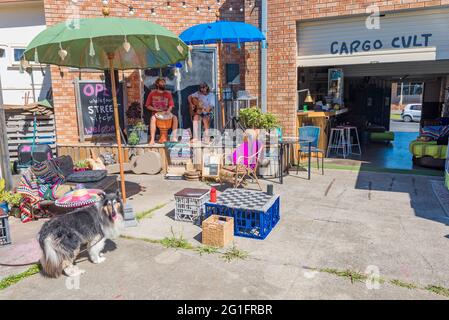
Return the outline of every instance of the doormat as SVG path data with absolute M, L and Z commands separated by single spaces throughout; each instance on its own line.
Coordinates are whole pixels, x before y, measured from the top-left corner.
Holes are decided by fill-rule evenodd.
M 444 211 L 447 217 L 448 216 L 449 218 L 449 191 L 445 186 L 443 181 L 441 180 L 431 180 L 430 182 L 434 193 Z

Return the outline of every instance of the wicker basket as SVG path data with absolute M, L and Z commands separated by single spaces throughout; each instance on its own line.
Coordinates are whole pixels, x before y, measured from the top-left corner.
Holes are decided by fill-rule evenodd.
M 228 217 L 216 215 L 212 215 L 202 222 L 202 243 L 205 245 L 217 247 L 223 247 L 234 240 L 234 220 L 232 217 Z

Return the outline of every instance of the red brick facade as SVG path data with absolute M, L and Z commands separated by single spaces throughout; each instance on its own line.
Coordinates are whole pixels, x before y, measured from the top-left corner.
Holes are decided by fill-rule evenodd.
M 319 0 L 315 1 L 301 0 L 268 0 L 268 101 L 268 110 L 278 115 L 287 134 L 294 134 L 296 129 L 296 103 L 297 77 L 296 62 L 297 50 L 296 35 L 297 21 L 340 16 L 364 14 L 367 6 L 377 4 L 382 12 L 409 9 L 449 5 L 449 0 L 396 0 L 380 1 L 358 0 Z M 150 20 L 166 27 L 177 34 L 188 27 L 197 24 L 215 20 L 216 1 L 211 0 L 207 1 L 193 0 L 186 1 L 188 8 L 183 9 L 180 1 L 171 1 L 172 9 L 166 8 L 166 1 L 154 1 L 134 0 L 129 2 L 136 10 L 135 17 Z M 58 143 L 78 142 L 78 137 L 73 80 L 79 73 L 53 67 L 52 72 L 56 119 Z M 253 94 L 260 94 L 260 44 L 245 44 L 241 51 L 231 45 L 231 55 L 225 45 L 222 48 L 219 61 L 219 74 L 224 75 L 223 68 L 225 62 L 240 63 L 242 86 Z M 260 27 L 260 0 L 221 0 L 219 9 L 222 19 L 233 20 L 242 20 Z M 52 25 L 63 20 L 69 15 L 74 5 L 68 0 L 45 0 L 45 12 L 47 24 Z M 79 0 L 77 6 L 81 17 L 101 16 L 102 0 L 87 1 Z M 128 74 L 130 85 L 128 103 L 139 99 L 138 75 Z M 110 0 L 110 16 L 128 17 L 128 8 Z M 83 79 L 97 79 L 99 75 L 81 74 Z M 156 8 L 156 16 L 151 15 L 151 8 Z M 219 89 L 223 81 L 219 76 Z M 209 4 L 212 8 L 211 12 L 206 9 Z M 196 12 L 197 5 L 203 10 Z M 244 12 L 238 10 L 244 5 Z M 229 11 L 230 5 L 235 10 Z M 249 8 L 248 3 L 254 4 Z
M 151 1 L 139 0 L 125 1 L 121 0 L 120 3 L 131 4 L 135 9 L 134 17 L 148 20 L 162 25 L 177 34 L 189 27 L 196 24 L 214 21 L 216 20 L 216 11 L 219 10 L 222 19 L 244 21 L 244 12 L 240 11 L 244 0 L 222 0 L 218 6 L 215 0 L 204 1 L 198 0 L 186 0 L 187 8 L 182 8 L 182 1 L 170 1 L 171 8 L 166 7 L 167 1 Z M 78 128 L 73 80 L 78 77 L 84 79 L 99 80 L 102 73 L 91 74 L 87 73 L 81 73 L 64 68 L 52 67 L 52 80 L 55 110 L 57 142 L 62 143 L 74 143 L 79 142 Z M 79 17 L 97 17 L 102 16 L 102 0 L 89 1 L 80 0 L 76 3 L 66 0 L 44 0 L 46 24 L 50 26 L 64 20 L 78 10 Z M 130 86 L 128 90 L 128 104 L 134 101 L 139 101 L 140 92 L 137 72 L 124 73 Z M 121 5 L 113 0 L 109 0 L 110 16 L 129 17 L 128 7 Z M 219 71 L 224 63 L 228 62 L 239 63 L 244 60 L 242 56 L 242 51 L 236 49 L 235 46 L 231 46 L 231 55 L 227 54 L 225 59 L 219 62 Z M 156 15 L 152 15 L 151 8 L 155 8 Z M 200 6 L 200 12 L 195 11 Z M 233 11 L 228 10 L 232 5 Z M 219 76 L 219 85 L 222 80 Z M 208 6 L 212 7 L 209 12 Z

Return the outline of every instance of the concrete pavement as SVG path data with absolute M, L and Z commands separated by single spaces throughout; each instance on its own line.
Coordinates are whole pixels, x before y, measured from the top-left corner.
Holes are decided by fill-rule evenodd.
M 122 299 L 145 298 L 153 299 L 176 298 L 193 299 L 246 298 L 292 299 L 315 298 L 344 299 L 437 299 L 446 297 L 420 289 L 410 289 L 391 284 L 388 280 L 399 280 L 419 286 L 436 285 L 449 288 L 449 227 L 449 219 L 441 208 L 430 186 L 430 180 L 443 180 L 435 177 L 367 172 L 356 172 L 328 169 L 323 177 L 314 169 L 311 181 L 307 181 L 305 172 L 287 177 L 282 186 L 275 184 L 275 191 L 281 194 L 281 221 L 265 241 L 242 238 L 235 238 L 236 247 L 249 253 L 249 259 L 226 262 L 217 254 L 201 256 L 193 250 L 175 250 L 137 240 L 118 239 L 115 246 L 110 243 L 105 264 L 95 265 L 83 260 L 78 264 L 88 272 L 80 278 L 79 289 L 73 289 L 73 284 L 66 285 L 66 278 L 51 280 L 36 274 L 0 292 L 0 299 L 52 298 L 67 299 Z M 162 205 L 151 217 L 141 220 L 138 227 L 125 229 L 125 235 L 156 240 L 169 236 L 171 228 L 178 235 L 182 234 L 192 245 L 200 245 L 201 229 L 189 223 L 177 222 L 172 219 L 173 194 L 182 188 L 203 185 L 196 183 L 166 181 L 160 176 L 129 176 L 130 182 L 140 183 L 144 188 L 134 195 L 131 200 L 137 212 Z M 351 283 L 350 278 L 337 276 L 332 270 L 347 270 L 362 273 L 368 270 L 379 269 L 380 277 L 387 280 L 377 289 L 368 290 L 365 282 Z M 327 269 L 327 272 L 312 273 L 309 268 Z

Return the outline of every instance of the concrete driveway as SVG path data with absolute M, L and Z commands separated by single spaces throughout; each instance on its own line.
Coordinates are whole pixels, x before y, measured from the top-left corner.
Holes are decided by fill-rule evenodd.
M 158 240 L 171 235 L 171 231 L 186 238 L 193 245 L 199 245 L 201 229 L 189 223 L 176 222 L 172 218 L 173 194 L 185 186 L 201 186 L 201 183 L 175 182 L 166 181 L 160 176 L 129 176 L 130 180 L 143 186 L 131 199 L 137 212 L 160 205 L 164 206 L 139 222 L 139 227 L 126 229 L 125 234 L 133 239 L 122 238 L 108 244 L 105 264 L 93 265 L 84 258 L 80 259 L 79 266 L 88 271 L 78 280 L 63 278 L 53 280 L 35 274 L 0 292 L 1 299 L 252 299 L 444 299 L 449 287 L 449 227 L 449 220 L 437 201 L 430 185 L 430 181 L 443 179 L 423 176 L 336 170 L 327 170 L 322 177 L 315 169 L 309 182 L 305 172 L 285 178 L 283 186 L 275 184 L 275 191 L 281 194 L 281 221 L 264 241 L 235 237 L 235 247 L 250 254 L 246 260 L 238 259 L 226 262 L 220 253 L 200 255 L 196 250 L 174 249 L 137 239 Z M 358 280 L 359 276 L 378 272 L 382 282 Z

